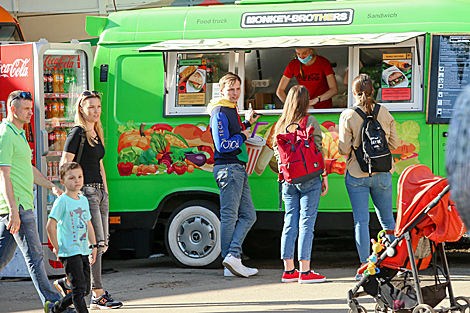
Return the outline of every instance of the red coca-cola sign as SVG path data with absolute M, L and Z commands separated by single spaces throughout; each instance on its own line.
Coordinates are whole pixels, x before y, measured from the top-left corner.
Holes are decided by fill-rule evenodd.
M 77 62 L 77 64 L 76 68 L 80 68 L 80 61 L 75 58 L 79 56 L 73 55 L 47 55 L 44 61 L 44 67 L 51 69 L 54 68 L 75 68 L 74 63 Z
M 28 77 L 30 71 L 29 70 L 29 66 L 31 59 L 27 58 L 24 59 L 18 58 L 11 63 L 1 63 L 0 70 L 0 77 L 10 78 L 17 77 Z
M 19 90 L 28 91 L 32 93 L 34 98 L 34 83 L 33 50 L 33 44 L 0 45 L 0 102 L 6 106 L 8 105 L 7 100 L 9 95 L 12 91 Z M 32 163 L 35 164 L 35 144 L 34 140 L 35 136 L 35 125 L 34 123 L 35 119 L 33 115 L 30 123 L 25 125 L 25 135 L 30 147 L 33 152 L 32 158 Z M 42 88 L 43 83 L 42 78 L 40 82 Z

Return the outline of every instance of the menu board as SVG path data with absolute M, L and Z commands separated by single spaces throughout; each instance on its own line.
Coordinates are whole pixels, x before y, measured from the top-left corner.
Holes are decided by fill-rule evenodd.
M 440 123 L 444 124 L 449 123 L 453 110 L 456 99 L 461 91 L 470 81 L 470 34 L 433 34 L 431 40 L 431 58 L 429 76 L 428 92 L 427 115 L 427 123 Z
M 382 89 L 382 96 L 381 100 L 386 101 L 400 101 L 411 100 L 412 68 L 412 53 L 397 53 L 395 54 L 383 54 L 381 87 Z
M 178 65 L 178 105 L 204 105 L 206 101 L 205 95 L 206 85 L 206 59 L 191 59 L 189 60 L 179 60 Z

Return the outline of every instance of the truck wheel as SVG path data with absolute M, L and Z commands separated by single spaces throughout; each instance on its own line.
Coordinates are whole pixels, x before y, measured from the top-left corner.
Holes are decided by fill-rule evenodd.
M 194 200 L 180 205 L 171 215 L 167 223 L 165 233 L 165 241 L 167 250 L 172 258 L 179 266 L 186 267 L 219 267 L 222 261 L 220 255 L 221 250 L 220 245 L 220 222 L 216 213 L 218 209 L 214 203 L 207 201 Z

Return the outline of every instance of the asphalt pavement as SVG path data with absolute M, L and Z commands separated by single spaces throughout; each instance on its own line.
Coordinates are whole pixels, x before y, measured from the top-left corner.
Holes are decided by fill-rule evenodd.
M 337 312 L 344 313 L 348 312 L 346 297 L 347 291 L 355 286 L 354 275 L 357 264 L 357 255 L 353 252 L 322 252 L 315 255 L 318 257 L 312 261 L 312 268 L 328 278 L 326 282 L 314 284 L 281 283 L 282 265 L 281 260 L 244 260 L 246 265 L 259 268 L 259 274 L 250 278 L 224 277 L 222 269 L 202 269 L 178 268 L 168 257 L 127 260 L 105 260 L 104 267 L 115 269 L 102 277 L 105 287 L 115 299 L 123 302 L 124 306 L 119 309 L 118 313 L 163 312 L 310 312 L 328 313 Z M 0 312 L 44 312 L 31 280 L 5 280 L 0 280 Z M 470 296 L 470 252 L 459 252 L 449 254 L 452 285 L 455 295 Z M 374 312 L 375 303 L 372 297 L 359 298 L 360 303 L 370 312 Z M 444 300 L 439 306 L 448 306 L 448 300 Z

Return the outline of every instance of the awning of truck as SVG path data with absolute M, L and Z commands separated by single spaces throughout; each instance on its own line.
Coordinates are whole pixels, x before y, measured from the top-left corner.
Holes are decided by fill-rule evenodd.
M 263 37 L 241 38 L 194 39 L 169 40 L 147 46 L 136 50 L 140 52 L 181 52 L 217 50 L 241 50 L 277 48 L 285 48 L 327 46 L 346 46 L 376 44 L 390 44 L 399 43 L 426 33 L 424 32 L 405 32 L 403 33 L 378 33 L 356 34 L 332 35 L 298 36 Z

